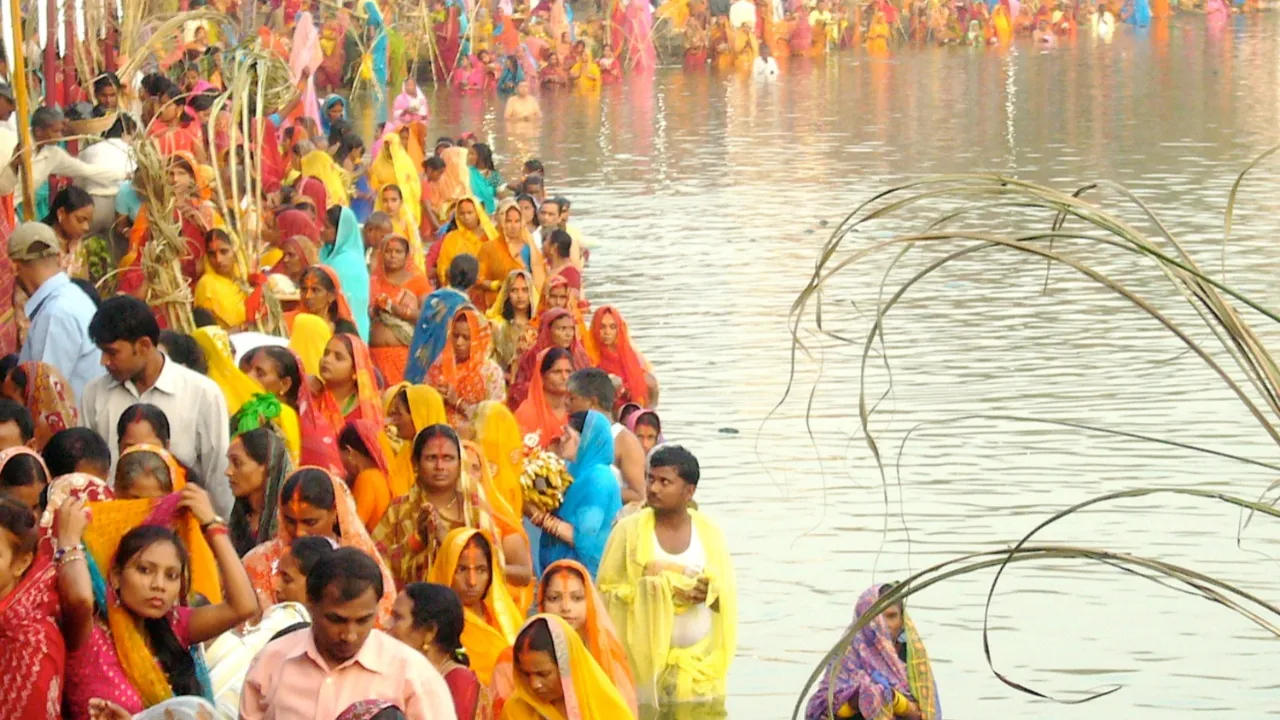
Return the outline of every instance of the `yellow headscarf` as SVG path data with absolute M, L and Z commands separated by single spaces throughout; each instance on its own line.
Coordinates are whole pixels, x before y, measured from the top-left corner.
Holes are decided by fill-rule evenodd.
M 302 158 L 301 165 L 301 174 L 305 177 L 313 177 L 319 180 L 324 184 L 327 196 L 326 201 L 331 205 L 338 205 L 347 206 L 349 202 L 346 172 L 336 162 L 328 152 L 318 149 L 312 151 Z M 328 208 L 317 208 L 317 212 L 322 218 Z
M 389 416 L 392 405 L 401 391 L 405 392 L 414 426 L 415 434 L 430 425 L 447 424 L 443 400 L 438 391 L 428 385 L 417 385 L 401 382 L 386 389 L 383 394 L 384 412 Z M 393 500 L 407 493 L 414 483 L 416 475 L 412 455 L 413 437 L 392 439 L 385 432 L 380 437 L 389 468 L 388 479 Z
M 429 582 L 452 587 L 456 569 L 461 553 L 474 536 L 481 535 L 489 542 L 493 559 L 490 586 L 484 600 L 485 617 L 481 617 L 468 608 L 464 608 L 465 624 L 461 639 L 470 661 L 470 666 L 482 684 L 489 685 L 498 656 L 514 642 L 523 614 L 509 595 L 500 559 L 500 550 L 490 533 L 472 528 L 459 528 L 452 531 L 445 537 L 428 575 Z
M 324 319 L 309 313 L 299 313 L 294 320 L 289 343 L 289 349 L 296 353 L 301 360 L 306 374 L 312 376 L 318 376 L 319 366 L 325 348 L 334 333 Z
M 488 461 L 494 469 L 493 478 L 494 494 L 501 498 L 508 506 L 520 512 L 523 508 L 523 495 L 520 483 L 523 463 L 523 443 L 521 430 L 514 415 L 505 403 L 497 401 L 485 401 L 478 406 L 474 418 L 478 441 Z
M 370 185 L 380 196 L 375 200 L 377 209 L 381 210 L 381 189 L 388 184 L 396 184 L 401 190 L 404 201 L 402 208 L 409 214 L 412 221 L 412 227 L 416 229 L 421 219 L 421 179 L 407 151 L 402 145 L 398 132 L 391 131 L 384 134 L 380 151 L 369 168 Z
M 516 661 L 515 684 L 515 695 L 504 705 L 503 718 L 513 720 L 568 720 L 580 718 L 632 718 L 632 711 L 615 686 L 611 678 L 604 672 L 573 629 L 559 615 L 539 614 L 528 620 L 522 628 L 521 632 L 538 622 L 545 622 L 550 632 L 554 647 L 553 658 L 558 666 L 566 713 L 561 713 L 556 707 L 539 700 L 518 668 L 518 657 Z
M 204 353 L 208 367 L 206 375 L 218 385 L 226 399 L 229 415 L 234 417 L 244 404 L 257 395 L 267 394 L 261 384 L 241 371 L 234 361 L 234 354 L 229 337 L 223 329 L 214 327 L 201 327 L 191 334 Z M 296 466 L 300 455 L 300 429 L 296 410 L 280 402 L 280 414 L 270 420 L 281 430 L 291 460 Z
M 163 670 L 151 652 L 139 622 L 118 602 L 112 600 L 108 613 L 108 622 L 116 651 L 127 679 L 138 691 L 145 705 L 149 707 L 174 697 L 173 691 Z M 160 499 L 116 500 L 88 503 L 88 508 L 93 520 L 86 529 L 83 540 L 86 548 L 101 571 L 108 573 L 120 542 L 127 533 L 154 518 L 153 512 L 167 507 L 171 512 L 176 499 L 171 495 Z M 176 533 L 189 553 L 190 581 L 189 593 L 202 595 L 213 604 L 222 603 L 222 593 L 216 561 L 194 517 L 188 512 L 180 511 L 170 517 L 168 524 Z M 154 452 L 173 468 L 177 464 L 163 448 L 142 445 L 129 450 Z M 174 491 L 180 491 L 185 484 L 183 473 L 171 471 Z
M 470 202 L 475 209 L 479 222 L 477 231 L 471 231 L 455 223 L 455 228 L 447 233 L 442 240 L 437 262 L 437 275 L 442 287 L 446 287 L 448 283 L 447 273 L 453 258 L 463 254 L 470 254 L 479 259 L 480 249 L 484 243 L 498 239 L 499 235 L 481 202 L 471 195 L 455 201 L 451 209 L 451 216 L 455 221 L 457 208 L 462 202 Z
M 231 243 L 235 259 L 232 278 L 225 277 L 216 272 L 210 261 L 211 255 L 206 253 L 203 260 L 203 272 L 195 287 L 194 296 L 194 306 L 209 310 L 224 328 L 234 329 L 246 324 L 246 302 L 248 295 L 245 280 L 248 275 L 247 264 L 240 246 L 228 232 L 226 238 Z

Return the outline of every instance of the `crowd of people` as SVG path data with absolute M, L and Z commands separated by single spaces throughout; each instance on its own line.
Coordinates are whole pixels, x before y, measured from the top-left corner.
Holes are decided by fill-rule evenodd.
M 587 290 L 591 250 L 542 161 L 522 160 L 508 179 L 492 146 L 471 133 L 428 140 L 429 104 L 410 74 L 369 147 L 347 118 L 348 98 L 323 94 L 352 81 L 349 53 L 333 64 L 335 27 L 316 28 L 309 12 L 286 1 L 273 19 L 288 28 L 292 92 L 252 125 L 237 126 L 217 99 L 225 87 L 213 26 L 187 27 L 184 42 L 138 83 L 106 73 L 94 80 L 92 116 L 105 121 L 92 140 L 57 107 L 39 107 L 30 118 L 34 151 L 29 173 L 16 152 L 0 176 L 0 372 L 0 719 L 158 717 L 413 719 L 721 717 L 737 639 L 737 591 L 725 536 L 694 500 L 703 473 L 693 452 L 665 440 L 656 367 L 634 345 L 624 313 Z M 833 670 L 834 706 L 814 697 L 809 716 L 938 718 L 937 695 L 924 649 L 900 606 L 878 618 Z M 538 109 L 517 62 L 492 72 L 513 120 L 533 119 Z M 531 468 L 551 463 L 569 479 L 550 504 Z M 569 34 L 567 77 L 579 82 L 594 55 Z M 641 14 L 612 48 L 632 48 L 653 19 L 629 4 L 618 11 Z M 0 121 L 14 113 L 13 92 L 0 86 Z M 182 250 L 170 263 L 157 263 L 158 248 L 176 243 Z M 142 147 L 162 158 L 160 169 L 141 166 Z M 567 6 L 555 0 L 547 24 L 560 25 Z M 34 209 L 39 221 L 14 223 L 15 213 Z M 488 65 L 463 86 L 488 84 Z M 373 24 L 380 8 L 366 1 L 366 19 Z
M 127 85 L 104 75 L 96 99 L 111 128 L 77 154 L 63 147 L 68 121 L 55 107 L 34 112 L 35 172 L 48 210 L 6 233 L 17 336 L 0 374 L 0 718 L 171 716 L 188 710 L 241 718 L 621 718 L 678 706 L 722 713 L 737 616 L 733 570 L 723 535 L 693 501 L 702 473 L 691 451 L 664 441 L 655 368 L 635 347 L 622 311 L 587 299 L 589 250 L 565 197 L 549 194 L 545 167 L 531 159 L 506 183 L 489 146 L 470 135 L 425 144 L 425 105 L 408 99 L 368 154 L 344 117 L 345 99 L 307 105 L 307 74 L 261 138 L 281 159 L 263 168 L 254 224 L 236 224 L 210 191 L 213 158 L 240 143 L 236 131 L 208 132 L 210 77 L 147 75 L 138 107 L 127 106 Z M 186 250 L 170 269 L 190 299 L 188 328 L 154 292 L 153 248 L 170 220 Z M 559 458 L 571 482 L 553 507 L 529 501 L 527 458 Z M 158 149 L 175 207 L 149 207 L 134 152 L 142 141 Z M 0 176 L 12 192 L 20 184 L 14 161 Z

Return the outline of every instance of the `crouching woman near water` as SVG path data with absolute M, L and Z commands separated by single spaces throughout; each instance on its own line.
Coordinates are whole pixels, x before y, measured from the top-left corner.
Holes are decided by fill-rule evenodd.
M 922 642 L 903 605 L 899 603 L 889 607 L 859 630 L 843 656 L 824 673 L 815 694 L 811 697 L 806 710 L 806 720 L 825 720 L 832 718 L 867 720 L 889 720 L 896 717 L 911 720 L 939 720 L 941 716 L 939 700 L 930 662 Z M 892 585 L 878 585 L 865 590 L 857 602 L 855 619 L 864 615 L 881 595 L 891 589 Z

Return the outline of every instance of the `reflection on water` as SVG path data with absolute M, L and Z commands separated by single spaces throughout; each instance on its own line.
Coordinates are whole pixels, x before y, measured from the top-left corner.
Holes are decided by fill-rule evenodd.
M 507 128 L 493 98 L 438 96 L 433 104 L 432 136 L 472 129 L 493 141 L 509 173 L 531 154 L 547 162 L 550 187 L 574 200 L 574 220 L 595 243 L 587 295 L 621 307 L 639 345 L 660 369 L 667 437 L 691 445 L 706 465 L 699 498 L 726 530 L 736 556 L 742 600 L 739 653 L 731 681 L 731 718 L 780 718 L 790 713 L 797 691 L 865 588 L 962 552 L 1003 546 L 1052 511 L 1104 492 L 1144 485 L 1216 487 L 1255 497 L 1273 478 L 1255 468 L 1144 443 L 1044 425 L 979 420 L 919 428 L 898 455 L 902 436 L 916 424 L 984 412 L 1075 420 L 1205 445 L 1274 461 L 1277 451 L 1208 369 L 1166 332 L 1107 292 L 1058 270 L 1043 295 L 1044 265 L 1002 254 L 956 264 L 916 288 L 885 325 L 894 385 L 874 423 L 888 460 L 887 492 L 857 428 L 858 357 L 885 259 L 849 271 L 827 293 L 830 326 L 859 339 L 855 348 L 806 334 L 813 356 L 797 355 L 796 386 L 781 408 L 791 357 L 786 311 L 812 269 L 825 229 L 874 192 L 921 174 L 993 169 L 1069 189 L 1098 178 L 1126 183 L 1152 205 L 1206 267 L 1218 268 L 1223 210 L 1235 172 L 1280 137 L 1280 30 L 1275 16 L 1253 16 L 1213 30 L 1192 16 L 1097 47 L 1091 40 L 1045 52 L 1023 45 L 1008 51 L 912 50 L 883 61 L 849 54 L 822 63 L 794 60 L 777 83 L 671 69 L 590 95 L 543 97 L 545 120 L 537 130 Z M 1124 690 L 1084 707 L 1060 706 L 1014 694 L 987 671 L 979 635 L 989 576 L 960 578 L 918 596 L 909 607 L 930 648 L 948 717 L 1153 718 L 1280 714 L 1274 638 L 1224 609 L 1099 566 L 1023 565 L 1006 574 L 991 610 L 993 661 L 1013 678 L 1063 698 L 1119 683 Z M 1095 509 L 1051 529 L 1042 539 L 1146 554 L 1214 573 L 1273 600 L 1280 598 L 1277 565 L 1258 553 L 1280 558 L 1280 524 L 1256 521 L 1236 548 L 1237 514 L 1207 503 L 1157 497 Z M 1228 256 L 1230 282 L 1272 306 L 1280 306 L 1274 278 L 1280 263 L 1280 186 L 1275 164 L 1249 182 Z M 1089 255 L 1186 321 L 1193 317 L 1155 273 L 1128 257 Z M 888 373 L 875 363 L 867 383 L 876 396 L 888 389 Z M 815 381 L 811 425 L 803 420 Z

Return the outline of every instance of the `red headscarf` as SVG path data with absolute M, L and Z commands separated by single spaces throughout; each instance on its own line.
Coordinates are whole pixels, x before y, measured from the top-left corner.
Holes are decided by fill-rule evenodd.
M 508 394 L 508 405 L 513 408 L 518 408 L 530 392 L 530 384 L 537 372 L 537 367 L 542 353 L 554 345 L 552 327 L 554 322 L 564 317 L 573 317 L 569 311 L 563 309 L 555 308 L 542 313 L 539 322 L 539 332 L 534 346 L 521 357 L 517 372 Z M 568 350 L 572 353 L 574 370 L 584 369 L 591 366 L 591 361 L 577 333 L 577 326 L 575 322 L 575 337 Z
M 318 246 L 320 242 L 320 232 L 316 222 L 301 210 L 292 209 L 279 213 L 276 217 L 276 225 L 281 237 L 286 240 L 298 235 L 305 236 Z
M 318 215 L 322 215 L 327 212 L 328 208 L 327 201 L 327 192 L 324 183 L 319 179 L 312 177 L 307 177 L 302 179 L 298 186 L 298 190 L 309 198 L 314 202 Z
M 377 427 L 382 427 L 385 423 L 382 403 L 373 372 L 373 366 L 367 345 L 356 336 L 349 334 L 338 334 L 333 338 L 342 338 L 351 350 L 356 388 L 356 405 L 350 412 L 351 420 L 369 420 Z M 317 392 L 304 385 L 310 394 L 307 412 L 313 425 L 320 427 L 328 427 L 334 434 L 338 433 L 348 420 L 337 400 L 327 388 L 323 387 Z
M 621 378 L 626 392 L 624 396 L 619 398 L 619 402 L 634 402 L 643 406 L 647 404 L 648 386 L 646 380 L 644 367 L 631 344 L 627 325 L 619 312 L 614 306 L 606 305 L 598 309 L 592 319 L 591 331 L 599 358 L 597 365 L 599 369 Z M 611 315 L 617 325 L 617 336 L 613 348 L 608 347 L 603 341 L 600 334 L 601 322 L 606 315 Z

